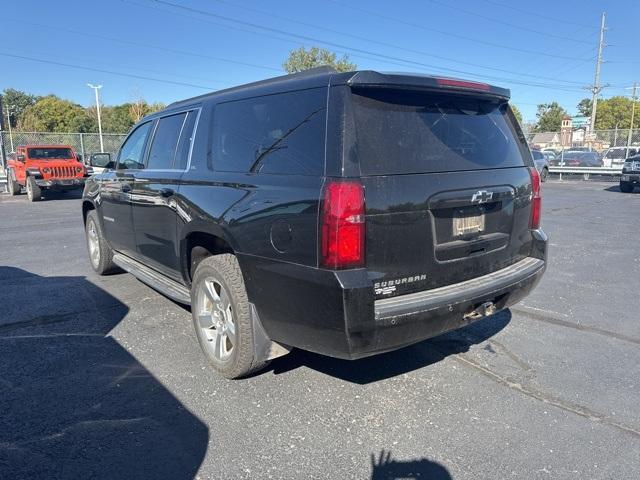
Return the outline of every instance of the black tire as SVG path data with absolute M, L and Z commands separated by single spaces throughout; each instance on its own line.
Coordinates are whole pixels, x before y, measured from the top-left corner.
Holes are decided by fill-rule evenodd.
M 100 275 L 105 275 L 118 270 L 117 266 L 113 262 L 113 251 L 104 237 L 96 210 L 90 210 L 87 215 L 85 223 L 85 233 L 90 263 L 94 271 Z
M 208 361 L 218 373 L 230 380 L 246 376 L 264 367 L 269 361 L 256 361 L 252 319 L 242 274 L 236 257 L 231 254 L 222 254 L 205 258 L 199 263 L 193 277 L 191 292 L 191 309 L 194 326 L 199 343 Z M 216 301 L 207 293 L 214 285 L 222 289 L 226 295 L 216 288 L 219 298 L 227 298 L 228 308 L 216 310 Z M 230 346 L 227 359 L 223 357 L 218 347 L 223 341 L 225 350 Z M 225 328 L 228 333 L 229 317 L 233 326 L 233 337 L 224 334 Z M 214 314 L 217 318 L 218 325 L 216 328 Z
M 34 202 L 41 200 L 41 191 L 40 187 L 36 183 L 35 178 L 28 176 L 26 180 L 27 194 L 29 201 Z
M 13 196 L 17 195 L 21 193 L 22 189 L 21 185 L 17 181 L 13 169 L 7 169 L 7 185 L 8 193 Z
M 546 182 L 547 178 L 548 178 L 549 172 L 548 168 L 544 167 L 546 168 L 543 168 L 540 176 L 541 180 L 541 182 Z
M 624 193 L 630 193 L 632 192 L 634 188 L 632 184 L 628 182 L 620 181 L 620 190 Z

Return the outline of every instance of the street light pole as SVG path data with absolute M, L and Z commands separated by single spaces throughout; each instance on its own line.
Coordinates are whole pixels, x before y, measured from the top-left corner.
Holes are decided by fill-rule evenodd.
M 98 90 L 102 88 L 102 85 L 95 86 L 87 82 L 87 86 L 94 89 L 95 94 L 96 106 L 97 110 L 98 124 L 100 144 L 100 149 L 101 153 L 104 153 L 104 149 L 102 132 L 101 121 L 101 116 L 99 98 Z
M 14 150 L 13 140 L 12 135 L 12 131 L 10 113 L 11 111 L 9 105 L 6 106 L 7 118 L 8 125 L 10 144 L 11 152 L 15 151 Z
M 637 89 L 638 87 L 637 82 L 634 82 L 632 89 L 632 105 L 631 118 L 627 141 L 627 146 L 625 158 L 629 156 L 629 149 L 631 144 L 633 127 L 634 121 L 635 111 L 635 107 L 637 95 Z

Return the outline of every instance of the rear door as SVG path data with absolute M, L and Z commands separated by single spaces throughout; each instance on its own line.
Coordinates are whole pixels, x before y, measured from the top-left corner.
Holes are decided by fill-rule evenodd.
M 448 93 L 425 93 L 381 88 L 353 90 L 352 102 L 355 130 L 355 151 L 365 189 L 366 209 L 366 250 L 367 266 L 375 280 L 378 295 L 390 296 L 453 284 L 498 270 L 526 257 L 531 251 L 531 234 L 529 230 L 531 184 L 529 168 L 532 164 L 531 155 L 514 118 L 505 100 Z

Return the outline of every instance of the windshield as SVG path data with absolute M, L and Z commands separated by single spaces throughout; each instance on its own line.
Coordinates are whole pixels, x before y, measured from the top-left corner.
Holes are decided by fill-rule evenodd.
M 528 149 L 515 128 L 507 104 L 482 99 L 440 94 L 385 89 L 354 91 L 354 111 L 357 141 L 357 151 L 362 175 L 377 175 L 439 172 L 516 167 L 524 165 L 523 155 Z
M 31 159 L 41 159 L 45 160 L 54 159 L 71 159 L 76 158 L 70 148 L 51 147 L 53 148 L 28 148 L 28 157 Z

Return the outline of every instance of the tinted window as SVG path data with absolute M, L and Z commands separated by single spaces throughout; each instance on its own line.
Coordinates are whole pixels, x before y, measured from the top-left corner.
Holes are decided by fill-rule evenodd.
M 122 146 L 118 158 L 118 169 L 143 169 L 144 167 L 143 161 L 144 149 L 146 141 L 152 122 L 148 122 L 141 125 L 135 130 L 130 135 Z
M 193 111 L 188 113 L 187 119 L 184 124 L 176 152 L 174 167 L 175 169 L 184 170 L 187 165 L 189 153 L 194 133 L 194 126 L 198 111 Z
M 324 170 L 324 158 L 326 107 L 326 88 L 320 88 L 267 96 L 217 105 L 214 115 L 214 142 L 213 157 L 214 169 L 224 171 L 271 173 L 280 174 L 321 175 Z
M 187 114 L 183 113 L 166 117 L 160 118 L 156 127 L 148 158 L 147 168 L 157 170 L 173 168 L 173 164 L 176 152 L 179 137 Z
M 362 174 L 367 175 L 437 172 L 485 169 L 520 166 L 524 164 L 522 152 L 523 144 L 518 138 L 507 105 L 480 99 L 393 90 L 366 90 L 353 95 L 358 157 Z
M 532 150 L 532 155 L 534 160 L 541 160 L 545 158 L 545 157 L 541 152 L 536 150 Z

